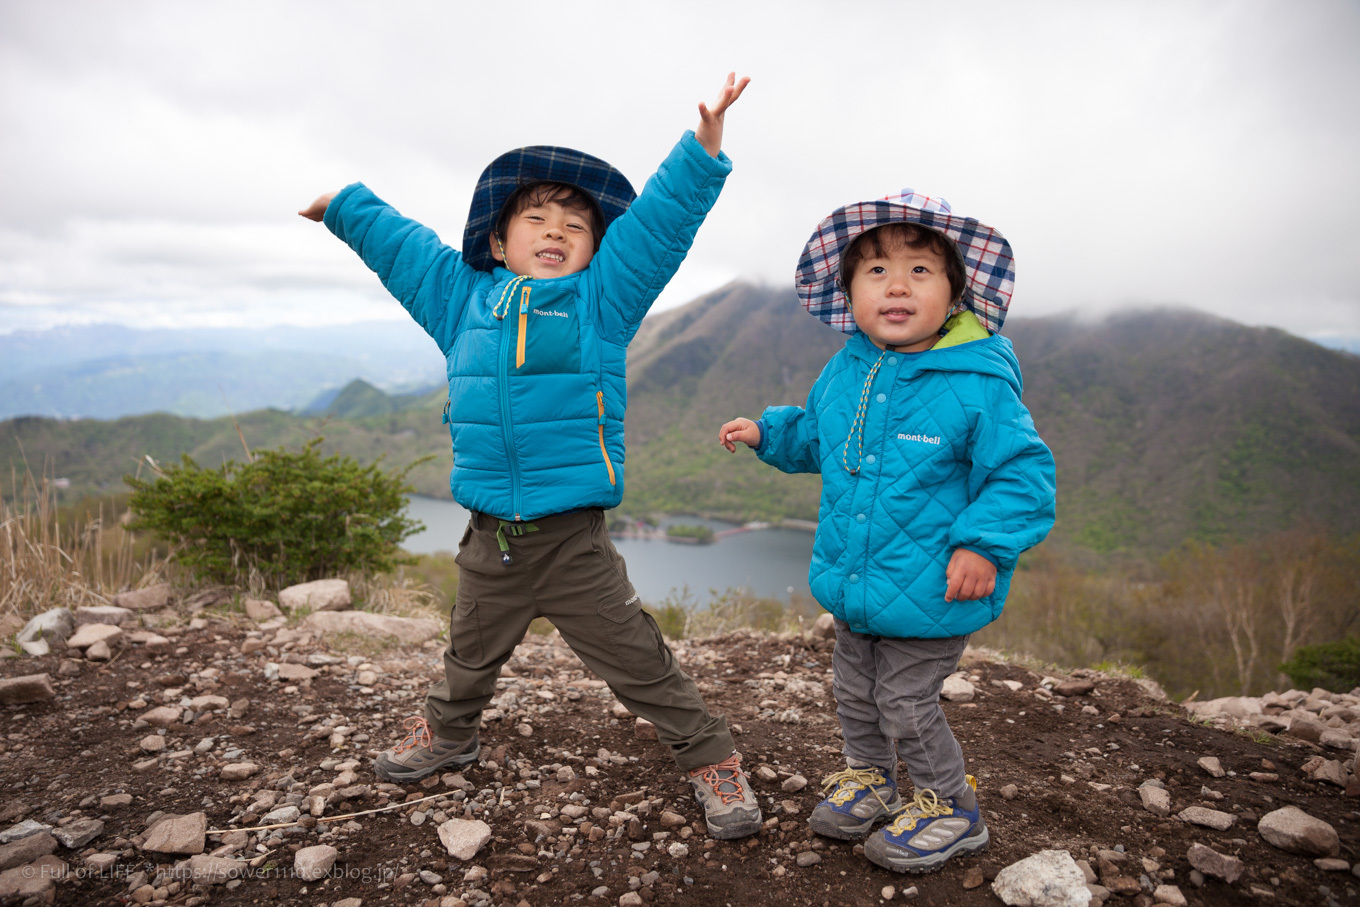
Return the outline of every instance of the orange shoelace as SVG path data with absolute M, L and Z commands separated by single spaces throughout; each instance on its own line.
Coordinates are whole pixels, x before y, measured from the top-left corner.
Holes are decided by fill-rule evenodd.
M 404 720 L 403 727 L 409 731 L 409 735 L 394 747 L 394 753 L 399 754 L 411 749 L 422 746 L 428 747 L 432 745 L 432 735 L 426 720 L 422 717 L 412 717 Z
M 698 776 L 713 789 L 724 805 L 744 799 L 744 788 L 740 780 L 740 754 L 735 753 L 724 761 L 692 771 L 691 777 Z M 730 776 L 725 778 L 721 776 L 721 772 L 731 772 Z M 720 785 L 729 785 L 731 789 L 725 790 Z

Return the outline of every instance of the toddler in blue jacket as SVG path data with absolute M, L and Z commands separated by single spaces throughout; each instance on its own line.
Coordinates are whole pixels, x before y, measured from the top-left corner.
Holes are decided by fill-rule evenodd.
M 478 759 L 480 715 L 494 694 L 496 678 L 535 617 L 546 617 L 629 711 L 650 720 L 693 786 L 713 837 L 736 838 L 758 833 L 762 817 L 723 716 L 710 716 L 693 681 L 683 672 L 627 578 L 626 567 L 606 532 L 603 510 L 619 505 L 624 492 L 625 350 L 649 307 L 677 270 L 732 166 L 721 150 L 724 114 L 748 84 L 732 74 L 712 108 L 700 104 L 701 124 L 683 137 L 637 197 L 623 175 L 603 161 L 570 149 L 543 145 L 517 149 L 494 160 L 478 181 L 460 252 L 443 244 L 433 231 L 401 215 L 358 182 L 319 199 L 299 214 L 323 223 L 353 248 L 445 354 L 450 398 L 445 414 L 455 458 L 450 480 L 453 498 L 472 512 L 459 548 L 460 584 L 451 614 L 443 680 L 429 689 L 422 716 L 406 719 L 407 736 L 374 760 L 375 773 L 387 780 L 409 782 Z
M 720 428 L 720 442 L 731 452 L 739 441 L 755 449 L 760 459 L 786 472 L 820 472 L 823 488 L 809 579 L 814 596 L 835 617 L 834 687 L 848 768 L 825 779 L 826 796 L 809 817 L 814 832 L 843 840 L 866 838 L 864 855 L 877 864 L 900 872 L 934 871 L 956 855 L 983 851 L 990 839 L 964 759 L 938 702 L 943 682 L 955 670 L 970 634 L 999 617 L 1019 554 L 1042 540 L 1054 523 L 1055 464 L 1021 400 L 1021 373 L 1009 341 L 997 335 L 1013 292 L 1011 247 L 999 233 L 971 219 L 954 216 L 946 202 L 904 190 L 900 195 L 839 208 L 818 226 L 798 263 L 797 290 L 806 309 L 851 337 L 820 373 L 804 407 L 769 407 L 758 422 L 738 418 Z M 905 805 L 898 794 L 899 756 L 917 792 Z M 888 825 L 870 837 L 877 821 Z

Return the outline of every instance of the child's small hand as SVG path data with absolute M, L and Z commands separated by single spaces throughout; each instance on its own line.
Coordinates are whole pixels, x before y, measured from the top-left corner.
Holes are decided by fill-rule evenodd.
M 996 567 L 991 561 L 976 553 L 960 547 L 954 551 L 946 571 L 948 582 L 945 598 L 946 602 L 975 600 L 991 594 L 995 590 Z
M 739 441 L 753 448 L 758 446 L 761 442 L 761 432 L 756 423 L 746 418 L 738 418 L 724 424 L 721 428 L 719 434 L 719 442 L 730 452 L 736 452 L 735 442 Z
M 337 193 L 332 192 L 318 197 L 311 205 L 306 208 L 299 211 L 298 214 L 310 220 L 317 222 L 322 221 L 326 210 L 330 202 Z
M 717 100 L 711 109 L 702 102 L 698 105 L 701 121 L 696 130 L 696 137 L 710 155 L 715 158 L 721 150 L 725 111 L 740 97 L 750 80 L 749 77 L 743 77 L 738 84 L 734 72 L 728 75 L 726 82 Z

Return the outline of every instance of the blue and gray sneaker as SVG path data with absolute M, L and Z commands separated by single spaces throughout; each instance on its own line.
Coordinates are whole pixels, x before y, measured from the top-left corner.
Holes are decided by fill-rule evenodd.
M 941 801 L 933 791 L 923 790 L 878 834 L 866 841 L 864 848 L 865 856 L 877 865 L 899 872 L 922 873 L 939 869 L 950 859 L 957 855 L 983 852 L 989 845 L 989 833 L 975 801 L 972 810 L 965 810 L 952 799 Z M 975 778 L 968 776 L 967 781 L 975 792 L 977 783 Z
M 853 840 L 866 836 L 877 821 L 891 815 L 902 807 L 895 783 L 883 769 L 868 764 L 851 762 L 846 769 L 831 775 L 824 780 L 822 788 L 831 792 L 812 811 L 809 821 L 810 826 L 815 833 L 840 840 Z

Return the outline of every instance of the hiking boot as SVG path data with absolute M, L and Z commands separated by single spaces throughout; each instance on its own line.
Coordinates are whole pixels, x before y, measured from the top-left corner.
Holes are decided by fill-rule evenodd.
M 881 831 L 867 840 L 864 846 L 865 856 L 875 864 L 898 872 L 921 873 L 937 870 L 955 855 L 984 852 L 989 843 L 989 834 L 976 801 L 972 810 L 965 810 L 952 798 L 941 802 L 933 791 L 923 790 Z M 976 790 L 976 780 L 968 775 L 968 784 Z
M 403 726 L 410 732 L 400 742 L 374 759 L 373 766 L 378 778 L 393 782 L 410 782 L 419 780 L 447 766 L 461 766 L 475 761 L 479 754 L 479 741 L 476 733 L 466 742 L 455 742 L 434 736 L 423 716 L 405 719 Z
M 849 763 L 847 768 L 826 778 L 823 783 L 823 790 L 834 788 L 812 811 L 808 824 L 816 834 L 841 840 L 853 840 L 866 836 L 878 820 L 888 817 L 902 808 L 895 782 L 880 768 L 863 763 Z
M 689 780 L 694 789 L 696 798 L 703 807 L 709 835 L 716 839 L 734 839 L 756 834 L 761 828 L 762 817 L 760 809 L 750 786 L 749 779 L 740 767 L 740 754 L 734 753 L 722 762 L 697 769 L 689 773 Z

